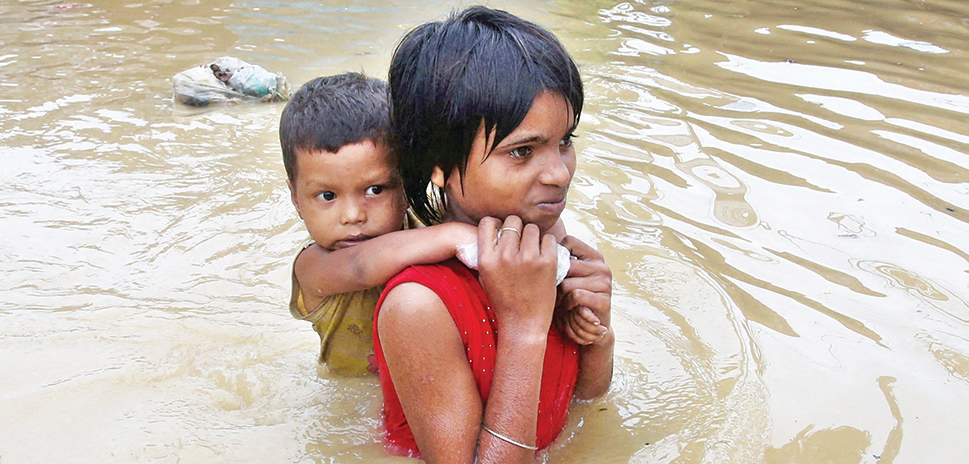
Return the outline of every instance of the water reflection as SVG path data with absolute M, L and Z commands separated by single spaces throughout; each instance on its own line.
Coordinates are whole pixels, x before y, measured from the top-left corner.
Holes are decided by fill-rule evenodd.
M 969 238 L 967 36 L 969 8 L 957 2 L 709 1 L 532 1 L 496 4 L 546 25 L 564 39 L 584 74 L 588 101 L 579 131 L 580 162 L 565 219 L 570 232 L 600 248 L 615 273 L 616 381 L 606 398 L 577 406 L 564 436 L 542 462 L 959 462 L 969 449 L 951 436 L 969 412 Z M 80 3 L 0 0 L 0 143 L 3 237 L 0 241 L 0 368 L 9 373 L 0 383 L 0 461 L 237 461 L 402 462 L 383 455 L 377 433 L 379 394 L 374 379 L 338 380 L 316 370 L 316 335 L 284 310 L 292 255 L 304 233 L 290 206 L 275 134 L 280 104 L 191 109 L 172 105 L 170 75 L 226 54 L 284 73 L 295 86 L 319 75 L 357 69 L 384 76 L 392 44 L 410 27 L 460 5 L 447 2 L 330 4 L 174 0 Z

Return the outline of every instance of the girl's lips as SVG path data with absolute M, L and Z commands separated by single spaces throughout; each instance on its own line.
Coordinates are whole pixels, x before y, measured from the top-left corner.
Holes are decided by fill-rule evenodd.
M 539 209 L 548 213 L 557 215 L 562 213 L 565 208 L 566 204 L 565 198 L 555 201 L 542 202 L 537 204 Z

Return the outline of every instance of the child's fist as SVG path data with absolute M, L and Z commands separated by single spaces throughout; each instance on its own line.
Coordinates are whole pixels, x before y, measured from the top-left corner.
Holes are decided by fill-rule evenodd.
M 593 344 L 600 339 L 608 332 L 608 328 L 602 325 L 599 319 L 592 310 L 583 306 L 567 311 L 557 311 L 554 317 L 554 322 L 557 328 L 570 340 L 579 345 L 588 345 Z

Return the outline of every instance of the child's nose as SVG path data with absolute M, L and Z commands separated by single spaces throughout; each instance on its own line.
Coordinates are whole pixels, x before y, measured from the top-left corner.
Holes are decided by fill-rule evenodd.
M 354 224 L 364 222 L 366 219 L 365 209 L 361 203 L 357 201 L 350 200 L 346 202 L 345 206 L 343 210 L 342 221 L 345 224 Z

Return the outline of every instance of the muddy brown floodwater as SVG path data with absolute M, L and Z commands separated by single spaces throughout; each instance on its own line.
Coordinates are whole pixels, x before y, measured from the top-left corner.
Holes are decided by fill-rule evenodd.
M 958 463 L 969 451 L 969 159 L 969 6 L 963 1 L 676 1 L 489 1 L 543 25 L 563 39 L 582 69 L 588 101 L 578 133 L 579 166 L 564 218 L 571 233 L 600 248 L 613 269 L 617 372 L 609 395 L 574 408 L 566 432 L 540 460 L 550 463 Z M 0 373 L 0 463 L 65 462 L 408 462 L 383 455 L 378 433 L 380 397 L 376 379 L 337 379 L 316 368 L 317 335 L 287 312 L 291 260 L 305 233 L 288 199 L 276 133 L 282 104 L 189 109 L 172 103 L 171 76 L 184 69 L 228 54 L 284 74 L 295 87 L 316 76 L 353 70 L 384 77 L 392 48 L 407 29 L 465 4 L 434 0 L 410 2 L 133 1 L 78 2 L 0 0 Z

